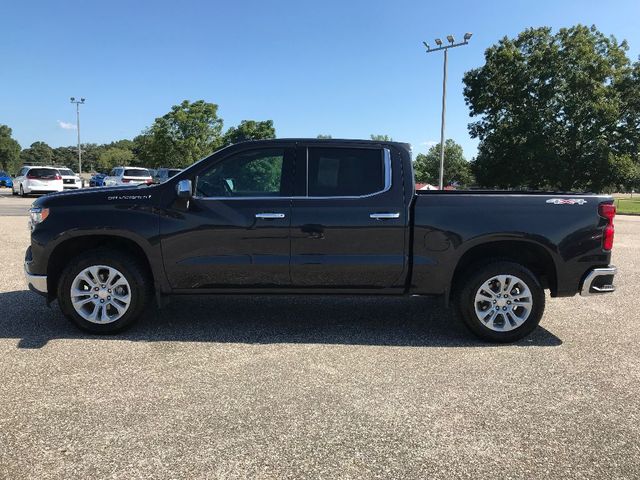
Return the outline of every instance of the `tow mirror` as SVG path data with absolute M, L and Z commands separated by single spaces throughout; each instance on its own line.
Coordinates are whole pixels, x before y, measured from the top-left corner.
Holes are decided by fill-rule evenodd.
M 184 180 L 180 180 L 177 184 L 176 188 L 178 197 L 188 199 L 192 197 L 192 184 L 191 180 L 186 179 Z

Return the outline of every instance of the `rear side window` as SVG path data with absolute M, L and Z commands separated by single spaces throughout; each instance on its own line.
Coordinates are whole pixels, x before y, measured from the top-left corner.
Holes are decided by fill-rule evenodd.
M 151 176 L 149 171 L 145 169 L 125 169 L 124 172 L 124 176 L 133 177 L 149 177 Z
M 54 179 L 59 173 L 56 169 L 40 168 L 34 168 L 28 171 L 28 176 L 39 179 Z
M 308 165 L 308 195 L 322 197 L 345 196 L 361 196 L 376 193 L 385 189 L 385 169 L 382 151 L 378 149 L 336 148 L 309 148 Z

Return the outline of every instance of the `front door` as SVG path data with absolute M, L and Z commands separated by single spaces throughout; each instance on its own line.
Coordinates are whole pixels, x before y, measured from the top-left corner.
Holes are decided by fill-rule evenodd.
M 254 148 L 234 152 L 214 161 L 195 178 L 194 195 L 185 211 L 172 211 L 161 220 L 162 247 L 166 273 L 172 288 L 179 290 L 231 288 L 277 288 L 290 286 L 290 245 L 291 195 L 295 150 L 291 148 Z

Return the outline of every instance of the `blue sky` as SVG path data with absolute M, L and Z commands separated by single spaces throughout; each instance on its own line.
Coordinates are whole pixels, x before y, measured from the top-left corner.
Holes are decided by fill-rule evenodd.
M 459 39 L 467 31 L 474 32 L 470 45 L 450 51 L 446 135 L 462 144 L 468 157 L 474 156 L 477 143 L 468 136 L 469 113 L 462 96 L 462 76 L 465 71 L 483 64 L 483 51 L 505 35 L 514 36 L 526 27 L 547 25 L 555 28 L 583 23 L 630 42 L 629 56 L 636 60 L 640 52 L 640 1 L 502 1 L 498 2 L 356 1 L 163 1 L 16 1 L 4 1 L 0 18 L 0 123 L 8 124 L 23 148 L 40 139 L 54 146 L 75 144 L 75 130 L 62 127 L 75 124 L 75 110 L 69 103 L 69 96 L 88 98 L 81 112 L 82 142 L 102 143 L 134 136 L 183 99 L 217 102 L 226 129 L 244 119 L 274 119 L 278 137 L 314 137 L 321 132 L 337 138 L 368 138 L 371 133 L 390 134 L 395 140 L 411 142 L 415 154 L 439 139 L 442 68 L 442 54 L 425 54 L 421 42 L 452 33 Z

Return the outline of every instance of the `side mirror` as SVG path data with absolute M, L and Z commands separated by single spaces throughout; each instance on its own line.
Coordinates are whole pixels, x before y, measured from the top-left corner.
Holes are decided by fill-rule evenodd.
M 191 180 L 186 179 L 178 182 L 176 186 L 177 194 L 178 197 L 188 199 L 192 197 L 192 184 Z

